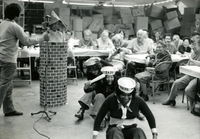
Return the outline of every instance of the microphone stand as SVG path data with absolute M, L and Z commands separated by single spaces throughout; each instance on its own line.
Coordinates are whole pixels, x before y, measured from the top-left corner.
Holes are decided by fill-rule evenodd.
M 45 73 L 45 100 L 44 109 L 45 110 L 34 113 L 31 113 L 31 116 L 42 113 L 46 115 L 48 121 L 51 121 L 51 118 L 48 113 L 50 113 L 54 115 L 56 115 L 57 112 L 51 111 L 47 111 L 47 84 L 48 80 L 47 75 L 47 69 L 50 62 L 49 59 L 49 44 L 47 41 L 47 49 L 46 58 Z M 46 17 L 46 29 L 48 33 L 49 31 L 49 26 L 50 16 L 48 15 L 46 15 L 45 19 Z

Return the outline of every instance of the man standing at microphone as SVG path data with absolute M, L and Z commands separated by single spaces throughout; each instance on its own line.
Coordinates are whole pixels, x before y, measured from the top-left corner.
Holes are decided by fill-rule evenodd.
M 6 117 L 7 116 L 14 116 L 23 115 L 23 113 L 21 112 L 16 111 L 13 104 L 12 95 L 13 85 L 12 87 L 12 82 L 16 68 L 17 64 L 18 47 L 18 43 L 19 41 L 28 46 L 28 45 L 32 45 L 40 43 L 44 41 L 48 41 L 49 39 L 48 35 L 49 34 L 45 33 L 39 38 L 31 38 L 25 33 L 23 28 L 17 24 L 21 10 L 21 8 L 18 4 L 14 3 L 10 3 L 12 4 L 7 5 L 5 9 L 4 14 L 5 18 L 4 19 L 0 25 L 0 109 L 2 104 L 3 104 L 3 111 Z

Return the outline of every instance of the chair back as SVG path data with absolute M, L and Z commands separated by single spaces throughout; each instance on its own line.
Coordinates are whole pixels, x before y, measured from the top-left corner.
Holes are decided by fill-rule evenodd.
M 172 64 L 172 62 L 170 61 L 166 61 L 159 63 L 155 68 L 155 72 L 161 72 L 159 73 L 163 72 L 163 73 L 167 71 L 168 73 L 170 68 L 171 68 Z

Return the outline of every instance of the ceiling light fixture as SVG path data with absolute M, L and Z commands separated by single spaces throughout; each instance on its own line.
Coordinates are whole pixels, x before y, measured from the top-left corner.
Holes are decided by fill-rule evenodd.
M 114 7 L 112 6 L 117 7 L 133 7 L 133 5 L 118 5 L 112 4 L 114 5 L 110 4 L 103 4 L 103 6 L 108 7 Z
M 19 0 L 17 1 L 28 2 L 43 3 L 54 3 L 54 1 L 51 1 L 47 0 L 49 1 L 41 0 Z
M 90 6 L 94 6 L 98 4 L 98 2 L 93 1 L 95 2 L 91 1 L 93 2 L 83 2 L 73 1 L 69 1 L 63 0 L 62 2 L 63 4 L 76 5 L 82 5 L 86 6 L 84 5 Z

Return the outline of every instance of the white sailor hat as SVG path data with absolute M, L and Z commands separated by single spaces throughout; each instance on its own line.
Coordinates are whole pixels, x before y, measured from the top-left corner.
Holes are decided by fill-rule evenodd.
M 116 71 L 116 69 L 114 67 L 110 66 L 106 66 L 102 68 L 101 71 L 103 74 L 108 75 L 114 75 Z
M 119 79 L 118 82 L 118 86 L 121 91 L 128 94 L 132 92 L 136 86 L 136 82 L 131 78 L 127 77 L 123 77 Z
M 93 58 L 90 58 L 84 62 L 84 65 L 87 66 L 91 66 L 97 64 L 99 62 L 97 60 Z

